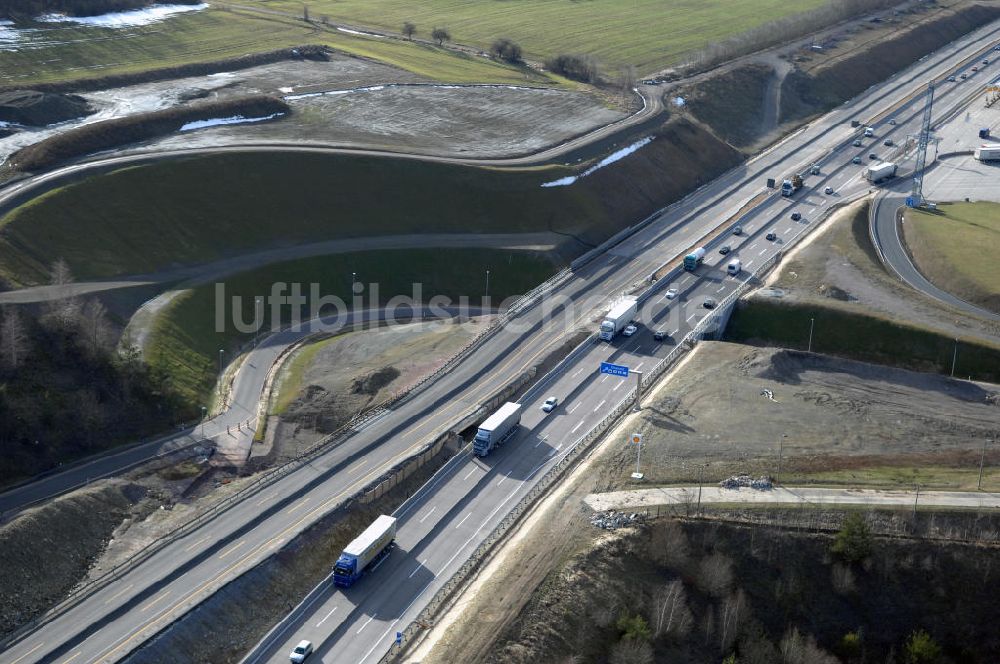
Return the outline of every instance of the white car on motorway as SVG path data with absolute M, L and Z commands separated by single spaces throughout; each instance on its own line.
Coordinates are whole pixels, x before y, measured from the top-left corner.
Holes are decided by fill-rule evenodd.
M 636 325 L 630 323 L 623 331 L 623 336 L 630 337 L 636 333 L 638 329 Z
M 665 298 L 671 300 L 676 298 L 678 294 L 678 290 L 675 288 L 671 288 L 666 291 Z
M 546 413 L 550 412 L 558 405 L 558 401 L 557 397 L 551 396 L 544 402 L 541 408 Z
M 305 661 L 308 656 L 313 652 L 313 647 L 310 641 L 306 640 L 301 640 L 293 650 L 290 655 L 290 661 L 296 664 L 300 664 Z

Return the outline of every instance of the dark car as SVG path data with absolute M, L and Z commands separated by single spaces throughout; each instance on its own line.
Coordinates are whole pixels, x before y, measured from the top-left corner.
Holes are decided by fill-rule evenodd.
M 869 153 L 868 158 L 871 160 L 876 160 L 879 158 L 878 157 L 876 153 Z
M 725 245 L 721 247 L 720 246 L 719 253 L 723 255 L 727 254 L 731 251 L 731 247 L 729 245 Z
M 709 309 L 714 309 L 717 304 L 715 299 L 711 298 L 707 298 L 703 303 L 704 308 Z
M 801 214 L 797 211 L 791 213 L 791 219 L 794 221 L 799 221 L 801 218 Z
M 883 141 L 883 145 L 891 147 L 892 146 L 893 146 L 893 140 L 888 138 Z
M 737 235 L 737 236 L 741 235 L 743 230 L 741 226 L 738 225 L 733 228 L 732 233 L 733 235 Z
M 860 147 L 862 146 L 862 142 L 860 139 L 856 139 L 853 143 L 853 146 L 856 147 Z
M 657 330 L 654 334 L 654 340 L 657 341 L 663 341 L 667 336 L 666 332 L 662 330 Z
M 776 233 L 772 232 L 770 232 L 766 235 L 766 239 L 769 241 L 775 241 L 777 238 Z

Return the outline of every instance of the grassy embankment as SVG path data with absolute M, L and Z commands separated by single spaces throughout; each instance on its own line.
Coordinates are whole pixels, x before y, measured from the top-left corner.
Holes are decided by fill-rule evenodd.
M 31 47 L 0 51 L 0 87 L 29 87 L 36 84 L 122 74 L 227 58 L 305 44 L 325 44 L 335 49 L 386 63 L 434 80 L 465 82 L 525 83 L 525 73 L 520 69 L 430 46 L 352 36 L 298 21 L 211 8 L 204 11 L 178 15 L 165 21 L 142 27 L 111 29 L 61 24 L 41 24 L 29 26 L 43 31 L 27 34 L 22 43 Z M 560 81 L 540 74 L 532 77 L 530 83 L 545 85 Z
M 942 203 L 937 212 L 917 210 L 907 212 L 903 226 L 904 240 L 919 270 L 934 284 L 962 299 L 993 311 L 1000 312 L 1000 265 L 996 257 L 1000 244 L 1000 204 L 989 202 L 971 203 Z
M 13 284 L 44 283 L 48 264 L 59 256 L 66 260 L 79 280 L 160 270 L 179 263 L 201 263 L 254 250 L 343 237 L 435 232 L 511 232 L 553 229 L 567 230 L 596 221 L 610 222 L 591 193 L 576 187 L 541 188 L 539 183 L 567 174 L 567 168 L 503 171 L 393 159 L 304 154 L 242 154 L 160 162 L 141 167 L 127 168 L 52 190 L 0 219 L 0 276 Z
M 411 250 L 363 252 L 312 258 L 271 265 L 226 279 L 225 325 L 223 333 L 216 331 L 216 293 L 214 284 L 207 284 L 188 291 L 173 301 L 160 315 L 150 335 L 145 356 L 151 366 L 168 371 L 178 392 L 193 403 L 203 403 L 210 397 L 218 369 L 219 348 L 229 351 L 227 358 L 253 335 L 238 332 L 232 322 L 232 297 L 240 296 L 244 320 L 253 319 L 255 296 L 268 296 L 274 282 L 299 283 L 307 300 L 311 284 L 316 283 L 322 296 L 334 295 L 351 305 L 351 274 L 356 272 L 358 281 L 367 285 L 377 282 L 379 291 L 378 303 L 383 303 L 395 295 L 411 295 L 415 283 L 421 283 L 424 303 L 435 295 L 444 295 L 457 302 L 460 297 L 468 296 L 472 305 L 478 304 L 484 285 L 479 283 L 486 267 L 490 267 L 490 297 L 495 302 L 528 291 L 555 272 L 556 265 L 545 257 L 530 253 L 471 249 L 415 249 Z M 281 323 L 290 321 L 290 308 L 281 307 Z M 371 306 L 370 296 L 365 288 L 363 307 Z M 302 308 L 302 318 L 308 318 L 309 305 Z M 271 310 L 266 308 L 266 317 L 270 324 Z
M 779 346 L 803 350 L 807 347 L 810 321 L 815 320 L 812 351 L 846 358 L 920 371 L 950 375 L 953 357 L 956 358 L 954 376 L 996 383 L 1000 381 L 1000 348 L 976 341 L 959 340 L 913 325 L 900 323 L 884 318 L 815 305 L 790 305 L 777 301 L 755 299 L 740 304 L 734 312 L 725 334 L 726 341 Z
M 315 0 L 309 3 L 311 16 L 328 15 L 331 20 L 398 32 L 405 21 L 416 23 L 418 37 L 429 38 L 433 26 L 445 26 L 456 41 L 487 49 L 497 37 L 511 37 L 524 48 L 528 56 L 542 59 L 565 53 L 586 53 L 594 56 L 611 70 L 624 65 L 635 65 L 641 73 L 655 70 L 679 61 L 684 54 L 782 17 L 813 9 L 824 4 L 823 0 L 808 0 L 793 4 L 772 0 L 708 0 L 701 2 L 664 2 L 660 0 L 637 0 L 628 4 L 627 12 L 616 0 L 597 0 L 581 4 L 565 0 L 516 0 L 512 2 L 437 0 L 416 4 L 402 0 L 385 0 L 376 4 L 359 0 Z M 301 14 L 303 3 L 290 0 L 251 1 L 245 4 Z

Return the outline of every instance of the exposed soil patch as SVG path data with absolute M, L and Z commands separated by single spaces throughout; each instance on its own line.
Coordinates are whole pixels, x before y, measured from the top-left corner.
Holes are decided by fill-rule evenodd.
M 106 546 L 117 528 L 131 515 L 142 513 L 145 509 L 141 504 L 146 489 L 123 481 L 107 481 L 58 499 L 47 505 L 30 510 L 12 521 L 0 526 L 0 601 L 0 636 L 6 635 L 45 611 L 85 578 L 87 571 Z
M 43 126 L 80 118 L 95 112 L 86 99 L 78 95 L 53 93 L 30 90 L 14 90 L 16 91 L 0 92 L 0 122 L 31 126 Z

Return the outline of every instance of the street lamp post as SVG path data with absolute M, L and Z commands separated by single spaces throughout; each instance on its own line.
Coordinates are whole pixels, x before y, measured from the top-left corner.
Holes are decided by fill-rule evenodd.
M 783 434 L 779 439 L 779 455 L 778 459 L 777 470 L 774 480 L 775 484 L 777 484 L 781 473 L 781 469 L 783 452 L 783 442 L 786 437 L 787 439 L 787 434 Z
M 207 406 L 201 406 L 202 415 L 201 420 L 202 436 L 204 439 L 205 433 L 205 421 L 207 410 Z
M 807 351 L 811 353 L 812 346 L 814 326 L 814 318 L 810 318 L 810 326 L 808 344 Z
M 981 490 L 982 481 L 984 469 L 984 465 L 985 455 L 986 450 L 989 439 L 984 439 L 984 442 L 981 457 L 977 487 L 977 490 Z
M 640 471 L 641 450 L 642 442 L 642 434 L 638 433 L 633 433 L 630 438 L 630 442 L 635 445 L 637 450 L 636 471 L 631 476 L 633 480 L 642 480 L 644 476 Z
M 958 340 L 956 337 L 953 355 L 953 360 L 951 368 L 951 377 L 954 377 L 955 373 L 956 364 L 957 358 Z
M 257 326 L 254 344 L 256 347 L 259 343 L 260 330 L 263 326 L 263 316 L 261 312 L 262 303 L 263 303 L 262 297 L 258 296 L 255 299 L 255 321 Z
M 489 286 L 490 270 L 486 268 L 485 275 L 485 298 L 488 303 L 489 295 Z

